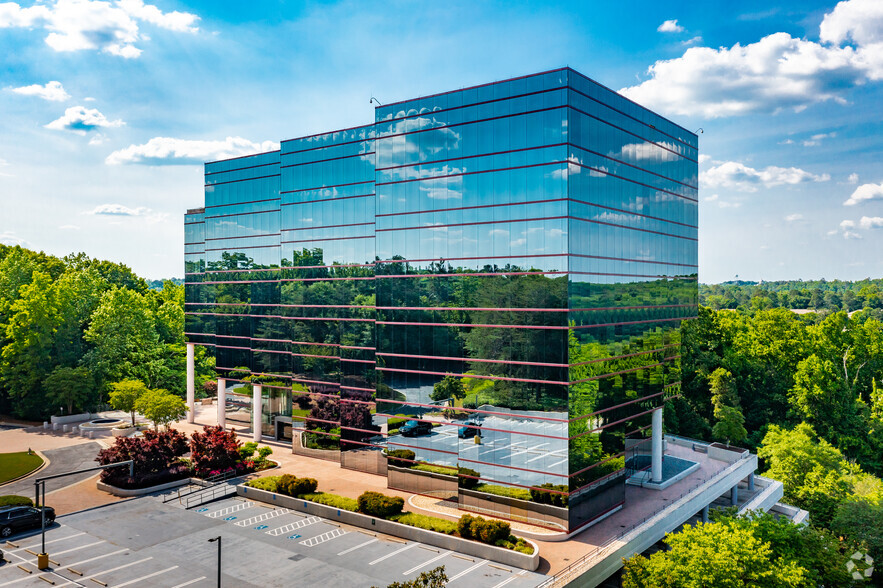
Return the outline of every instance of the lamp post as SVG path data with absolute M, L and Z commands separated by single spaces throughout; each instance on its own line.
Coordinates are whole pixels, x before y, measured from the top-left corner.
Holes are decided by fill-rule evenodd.
M 221 555 L 222 537 L 218 536 L 213 538 L 208 539 L 209 542 L 217 542 L 218 548 L 218 554 L 217 577 L 217 587 L 221 588 Z

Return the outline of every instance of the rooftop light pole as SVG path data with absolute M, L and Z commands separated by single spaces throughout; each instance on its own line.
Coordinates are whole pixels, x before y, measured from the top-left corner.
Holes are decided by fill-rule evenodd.
M 221 588 L 221 557 L 222 537 L 218 536 L 213 538 L 208 539 L 208 542 L 217 542 L 218 550 L 217 580 L 217 587 Z

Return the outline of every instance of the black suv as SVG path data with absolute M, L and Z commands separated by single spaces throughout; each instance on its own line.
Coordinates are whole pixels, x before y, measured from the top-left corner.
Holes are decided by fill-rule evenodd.
M 37 507 L 19 506 L 0 507 L 0 537 L 4 538 L 8 538 L 16 532 L 27 529 L 41 526 L 41 508 Z M 49 507 L 42 507 L 45 512 L 45 520 L 47 525 L 52 523 L 55 519 L 55 512 L 53 508 Z

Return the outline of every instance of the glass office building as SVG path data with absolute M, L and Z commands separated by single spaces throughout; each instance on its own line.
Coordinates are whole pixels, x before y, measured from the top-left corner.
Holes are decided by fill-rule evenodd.
M 284 141 L 279 151 L 205 164 L 205 207 L 189 211 L 185 219 L 187 336 L 215 353 L 219 374 L 231 381 L 227 420 L 250 422 L 248 384 L 263 383 L 265 434 L 292 438 L 294 452 L 339 460 L 341 466 L 388 475 L 389 486 L 456 501 L 464 509 L 574 531 L 623 505 L 627 477 L 646 466 L 651 413 L 679 393 L 679 326 L 697 313 L 697 136 L 568 68 L 558 70 L 377 107 L 372 125 Z

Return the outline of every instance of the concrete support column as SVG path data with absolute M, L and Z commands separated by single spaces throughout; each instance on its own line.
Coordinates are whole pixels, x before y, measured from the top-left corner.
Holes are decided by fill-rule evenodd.
M 253 385 L 253 399 L 252 403 L 253 421 L 252 425 L 253 431 L 253 442 L 261 442 L 262 438 L 262 385 Z
M 195 345 L 192 343 L 186 343 L 186 385 L 187 423 L 195 423 L 195 368 L 194 359 Z
M 748 491 L 754 491 L 755 489 L 755 475 L 756 474 L 752 473 L 748 476 L 747 487 Z
M 738 484 L 732 487 L 730 493 L 731 505 L 736 506 L 738 503 Z
M 663 431 L 663 410 L 661 407 L 652 412 L 652 443 L 651 466 L 651 481 L 655 483 L 662 482 Z
M 221 378 L 217 379 L 217 424 L 223 429 L 225 429 L 226 423 L 226 380 Z
M 702 510 L 702 522 L 707 523 L 709 522 L 709 507 L 707 504 Z

